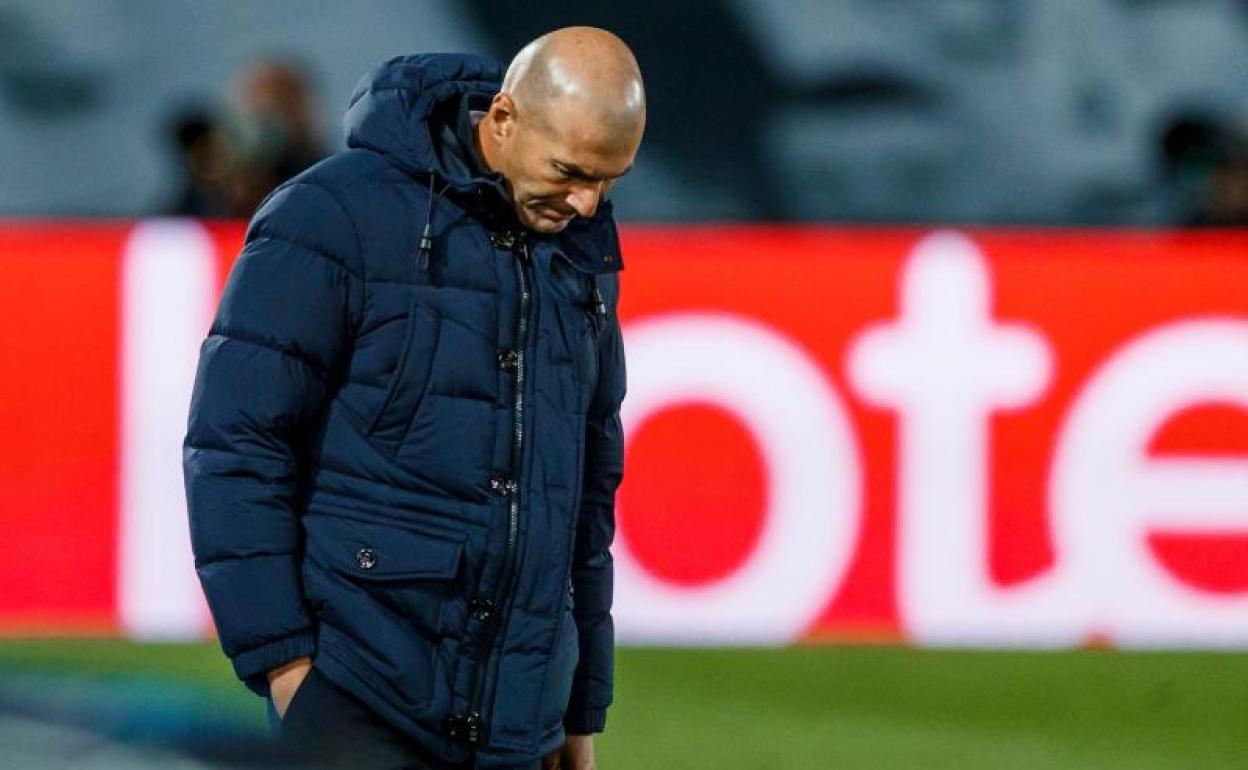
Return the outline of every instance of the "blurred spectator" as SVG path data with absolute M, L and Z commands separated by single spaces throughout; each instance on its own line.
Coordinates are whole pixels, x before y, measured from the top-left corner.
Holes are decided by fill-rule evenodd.
M 1193 223 L 1200 225 L 1226 227 L 1241 227 L 1248 226 L 1248 139 L 1241 130 L 1239 139 L 1231 153 L 1215 168 L 1211 180 L 1204 220 Z
M 182 177 L 176 197 L 165 213 L 170 215 L 206 218 L 228 217 L 235 213 L 229 193 L 231 166 L 228 141 L 212 115 L 204 109 L 194 108 L 182 113 L 172 121 L 169 127 L 169 137 L 176 153 L 180 173 Z
M 1164 180 L 1174 210 L 1174 224 L 1193 227 L 1229 227 L 1248 226 L 1248 119 L 1235 120 L 1207 113 L 1189 113 L 1181 115 L 1170 123 L 1161 136 L 1161 148 Z
M 232 214 L 241 217 L 250 217 L 264 196 L 277 185 L 324 157 L 325 152 L 314 117 L 317 113 L 316 101 L 310 79 L 302 67 L 289 60 L 271 58 L 253 61 L 241 71 L 232 87 L 230 133 L 234 149 L 234 166 L 231 183 Z
M 184 111 L 170 125 L 169 136 L 177 154 L 181 180 L 178 193 L 166 212 L 174 216 L 249 218 L 269 191 L 326 155 L 314 118 L 316 106 L 310 81 L 302 69 L 289 61 L 265 58 L 245 65 L 231 86 L 224 121 L 201 107 Z

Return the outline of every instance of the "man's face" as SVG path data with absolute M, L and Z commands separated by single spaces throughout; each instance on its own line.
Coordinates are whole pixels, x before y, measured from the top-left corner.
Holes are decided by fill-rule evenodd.
M 537 232 L 550 234 L 562 231 L 575 216 L 591 217 L 611 186 L 631 168 L 641 139 L 641 126 L 609 126 L 565 102 L 550 105 L 544 115 L 517 113 L 512 131 L 502 142 L 501 149 L 506 161 L 504 173 L 516 213 L 522 225 Z

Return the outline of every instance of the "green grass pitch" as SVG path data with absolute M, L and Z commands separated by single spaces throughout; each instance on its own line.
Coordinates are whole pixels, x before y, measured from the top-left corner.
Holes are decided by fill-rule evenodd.
M 928 651 L 894 647 L 813 646 L 785 649 L 621 649 L 618 654 L 617 691 L 606 734 L 598 739 L 599 766 L 604 770 L 671 768 L 763 769 L 798 768 L 1013 770 L 1084 768 L 1100 770 L 1248 768 L 1248 655 L 1227 653 L 1005 652 Z M 30 640 L 0 643 L 0 670 L 93 683 L 158 682 L 189 697 L 208 714 L 265 730 L 264 704 L 235 682 L 216 644 L 135 644 L 117 641 Z

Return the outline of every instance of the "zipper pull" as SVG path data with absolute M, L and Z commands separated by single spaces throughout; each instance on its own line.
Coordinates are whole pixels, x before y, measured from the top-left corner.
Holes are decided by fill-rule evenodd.
M 595 312 L 600 319 L 605 320 L 607 315 L 607 308 L 603 297 L 597 283 L 597 279 L 595 275 L 592 291 Z
M 419 243 L 419 267 L 421 271 L 427 270 L 429 266 L 430 256 L 433 244 L 431 223 L 426 223 L 423 230 Z
M 598 285 L 597 275 L 587 275 L 586 279 L 590 287 L 590 302 L 588 307 L 581 305 L 583 309 L 588 311 L 588 317 L 593 329 L 595 338 L 600 336 L 606 324 L 607 314 L 606 304 Z

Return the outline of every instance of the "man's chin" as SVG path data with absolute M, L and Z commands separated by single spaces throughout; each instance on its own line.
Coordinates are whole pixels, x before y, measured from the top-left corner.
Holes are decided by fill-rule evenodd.
M 533 220 L 525 223 L 532 232 L 539 232 L 543 235 L 553 235 L 558 232 L 563 232 L 571 220 L 565 220 L 553 221 L 543 217 L 538 217 Z
M 555 234 L 564 230 L 568 225 L 572 218 L 560 219 L 553 219 L 542 216 L 529 216 L 524 219 L 523 224 L 530 229 L 536 232 L 544 234 Z

